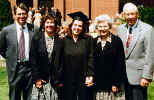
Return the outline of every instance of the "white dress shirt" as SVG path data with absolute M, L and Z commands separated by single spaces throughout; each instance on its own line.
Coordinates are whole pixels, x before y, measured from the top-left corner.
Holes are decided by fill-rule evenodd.
M 29 34 L 27 24 L 24 25 L 23 33 L 24 31 L 25 45 L 25 61 L 28 61 L 29 59 L 29 47 L 30 49 L 29 44 Z M 22 26 L 20 25 L 18 25 L 20 24 L 16 22 L 17 34 L 17 36 L 18 44 L 20 39 L 21 34 L 21 30 Z

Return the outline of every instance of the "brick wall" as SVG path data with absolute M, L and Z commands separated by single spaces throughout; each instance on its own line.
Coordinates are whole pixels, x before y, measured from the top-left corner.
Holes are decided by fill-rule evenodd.
M 119 0 L 92 0 L 92 19 L 93 19 L 97 16 L 101 14 L 106 14 L 110 15 L 110 17 L 117 15 L 115 14 L 118 13 L 118 8 L 119 2 L 118 4 Z
M 105 13 L 110 15 L 111 17 L 116 15 L 117 12 L 118 14 L 118 10 L 119 0 L 91 0 L 91 14 L 92 20 L 96 18 L 95 17 L 101 14 L 104 14 Z M 65 6 L 66 15 L 71 12 L 72 12 L 80 10 L 82 11 L 89 16 L 89 0 L 65 0 L 67 2 L 65 4 L 66 8 Z M 61 11 L 63 16 L 64 16 L 64 12 L 63 14 L 64 8 L 64 4 L 63 6 L 64 0 L 54 0 L 54 4 L 55 8 L 59 8 Z

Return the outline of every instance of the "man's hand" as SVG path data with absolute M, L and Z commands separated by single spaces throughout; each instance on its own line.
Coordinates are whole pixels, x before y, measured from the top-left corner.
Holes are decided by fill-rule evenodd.
M 149 81 L 148 79 L 142 78 L 141 79 L 140 85 L 143 87 L 144 87 L 148 86 L 150 82 Z

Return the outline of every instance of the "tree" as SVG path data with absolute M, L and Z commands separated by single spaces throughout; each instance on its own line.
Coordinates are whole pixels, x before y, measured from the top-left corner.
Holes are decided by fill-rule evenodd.
M 139 11 L 139 18 L 143 21 L 147 23 L 152 25 L 153 27 L 154 25 L 154 7 L 148 7 L 140 6 L 138 7 Z
M 0 32 L 3 27 L 8 25 L 9 24 L 13 23 L 12 10 L 11 9 L 10 2 L 7 0 L 0 0 L 0 6 L 1 4 L 0 11 Z
M 125 4 L 129 2 L 133 3 L 138 6 L 139 5 L 143 5 L 145 1 L 143 0 L 119 0 L 119 13 L 121 13 L 124 5 Z

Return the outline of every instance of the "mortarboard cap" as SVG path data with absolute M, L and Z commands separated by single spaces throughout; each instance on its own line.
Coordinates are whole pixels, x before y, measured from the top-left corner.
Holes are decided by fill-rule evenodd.
M 89 20 L 88 18 L 83 12 L 79 11 L 78 12 L 74 12 L 67 15 L 69 16 L 74 20 L 80 20 L 86 22 Z

